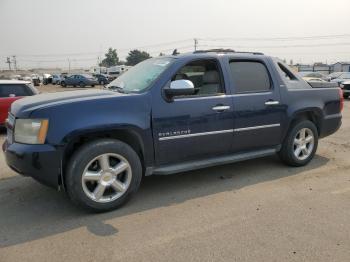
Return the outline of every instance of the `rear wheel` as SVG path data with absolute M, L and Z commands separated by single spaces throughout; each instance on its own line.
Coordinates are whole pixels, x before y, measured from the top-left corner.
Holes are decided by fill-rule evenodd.
M 305 165 L 312 160 L 316 151 L 318 144 L 318 132 L 316 127 L 314 123 L 308 120 L 303 120 L 293 125 L 287 135 L 280 151 L 279 155 L 282 161 L 287 164 L 293 166 L 301 166 Z
M 119 207 L 127 201 L 137 190 L 140 184 L 142 176 L 142 167 L 138 156 L 134 150 L 128 145 L 118 140 L 104 139 L 89 143 L 83 146 L 74 154 L 69 163 L 67 170 L 66 182 L 68 195 L 74 203 L 85 208 L 98 212 L 111 210 Z
M 84 88 L 85 86 L 86 85 L 82 82 L 80 82 L 79 85 L 79 87 Z

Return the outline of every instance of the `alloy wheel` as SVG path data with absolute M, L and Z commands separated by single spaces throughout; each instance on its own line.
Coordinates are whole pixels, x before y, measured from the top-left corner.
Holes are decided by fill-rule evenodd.
M 82 176 L 82 185 L 84 193 L 92 200 L 99 203 L 106 203 L 111 202 L 121 197 L 127 190 L 129 188 L 132 176 L 132 172 L 130 164 L 125 158 L 118 154 L 106 153 L 95 158 L 87 164 Z

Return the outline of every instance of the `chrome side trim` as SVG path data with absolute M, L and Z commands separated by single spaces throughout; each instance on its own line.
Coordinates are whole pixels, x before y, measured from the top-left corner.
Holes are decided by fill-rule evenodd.
M 186 138 L 193 137 L 209 135 L 221 134 L 226 133 L 230 133 L 234 131 L 233 129 L 229 129 L 227 130 L 223 130 L 207 132 L 197 133 L 181 135 L 174 136 L 162 137 L 159 138 L 159 141 L 171 140 L 176 139 Z
M 241 128 L 234 129 L 234 132 L 246 131 L 251 130 L 260 129 L 267 128 L 278 127 L 280 126 L 279 122 L 278 124 L 274 124 L 266 125 L 256 126 Z

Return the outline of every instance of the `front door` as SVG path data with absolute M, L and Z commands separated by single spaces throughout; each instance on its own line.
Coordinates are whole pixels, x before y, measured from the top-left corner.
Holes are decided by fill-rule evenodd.
M 196 60 L 182 67 L 168 82 L 183 79 L 190 80 L 198 91 L 195 95 L 175 97 L 173 101 L 169 102 L 162 100 L 156 103 L 153 107 L 152 115 L 153 133 L 155 148 L 155 156 L 157 165 L 173 164 L 180 162 L 206 158 L 228 153 L 231 147 L 233 132 L 233 119 L 232 98 L 226 95 L 223 78 L 218 61 L 214 60 Z

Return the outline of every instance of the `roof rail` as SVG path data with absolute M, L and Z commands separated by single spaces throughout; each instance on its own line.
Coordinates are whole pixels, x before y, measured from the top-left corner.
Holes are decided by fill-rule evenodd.
M 194 51 L 194 54 L 201 53 L 207 53 L 211 52 L 218 53 L 241 53 L 257 55 L 264 55 L 263 53 L 259 52 L 252 52 L 240 51 L 236 51 L 232 49 L 221 49 L 220 48 L 216 49 L 200 50 Z
M 210 52 L 221 53 L 234 53 L 235 51 L 231 49 L 224 49 L 219 48 L 215 49 L 201 50 L 194 51 L 194 54 L 199 53 L 206 53 Z

